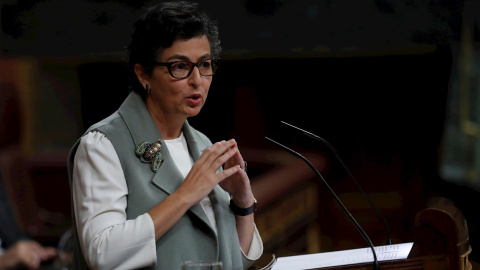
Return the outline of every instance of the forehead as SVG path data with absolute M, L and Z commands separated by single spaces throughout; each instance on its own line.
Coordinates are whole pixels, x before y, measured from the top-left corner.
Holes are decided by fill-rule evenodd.
M 159 56 L 160 60 L 168 60 L 174 58 L 182 58 L 192 60 L 196 60 L 202 58 L 206 56 L 210 56 L 211 51 L 209 42 L 207 36 L 203 36 L 199 37 L 195 37 L 190 39 L 178 39 L 173 42 L 172 46 L 165 48 Z

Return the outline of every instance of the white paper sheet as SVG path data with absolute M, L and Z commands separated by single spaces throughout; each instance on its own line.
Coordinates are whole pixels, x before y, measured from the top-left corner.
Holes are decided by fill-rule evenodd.
M 303 255 L 278 258 L 275 264 L 273 265 L 272 270 L 302 270 L 319 268 L 344 265 L 373 262 L 374 258 L 370 247 L 364 248 L 322 253 Z M 387 261 L 405 259 L 407 258 L 413 245 L 413 242 L 409 243 L 406 243 L 382 246 L 375 247 L 376 256 L 378 261 Z

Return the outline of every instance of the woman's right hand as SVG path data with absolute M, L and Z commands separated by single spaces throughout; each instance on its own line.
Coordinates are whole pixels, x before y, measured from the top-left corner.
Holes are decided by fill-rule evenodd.
M 238 151 L 234 140 L 232 139 L 228 141 L 221 141 L 214 144 L 205 150 L 198 160 L 195 163 L 185 179 L 183 183 L 177 191 L 177 193 L 187 196 L 192 200 L 192 205 L 200 201 L 207 196 L 218 183 L 241 170 L 239 165 L 229 168 L 217 173 L 218 169 Z
M 193 166 L 180 187 L 173 193 L 164 200 L 151 209 L 148 213 L 152 218 L 155 228 L 155 238 L 157 240 L 167 232 L 184 214 L 190 208 L 195 204 L 199 202 L 209 194 L 218 183 L 241 170 L 239 165 L 233 166 L 227 169 L 217 173 L 218 169 L 238 151 L 233 139 L 228 141 L 220 141 L 207 148 Z

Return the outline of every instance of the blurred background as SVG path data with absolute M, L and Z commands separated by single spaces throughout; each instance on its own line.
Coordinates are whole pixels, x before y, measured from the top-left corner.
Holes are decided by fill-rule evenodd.
M 412 1 L 375 0 L 367 1 L 343 0 L 260 0 L 198 1 L 218 22 L 223 50 L 221 67 L 215 76 L 206 106 L 190 123 L 215 141 L 234 137 L 249 164 L 249 173 L 260 208 L 256 218 L 267 252 L 311 253 L 366 247 L 366 243 L 328 191 L 324 183 L 301 161 L 264 139 L 268 136 L 307 156 L 369 235 L 375 245 L 386 245 L 387 238 L 384 226 L 331 150 L 324 144 L 306 137 L 280 122 L 284 121 L 321 136 L 335 148 L 340 158 L 378 207 L 388 222 L 394 243 L 414 241 L 415 216 L 432 197 L 441 196 L 451 199 L 467 219 L 472 249 L 469 259 L 480 261 L 479 224 L 475 219 L 480 183 L 480 25 L 480 0 L 444 0 Z M 1 0 L 0 6 L 0 173 L 20 225 L 33 238 L 56 245 L 61 235 L 70 228 L 70 197 L 66 166 L 69 149 L 90 125 L 113 113 L 128 94 L 130 75 L 124 64 L 124 50 L 128 43 L 132 25 L 147 7 L 159 1 L 58 0 L 28 1 Z

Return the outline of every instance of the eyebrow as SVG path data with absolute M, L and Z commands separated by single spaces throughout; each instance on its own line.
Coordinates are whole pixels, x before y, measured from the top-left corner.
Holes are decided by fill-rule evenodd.
M 181 55 L 175 54 L 177 55 L 173 55 L 166 59 L 168 61 L 172 60 L 173 59 L 179 59 L 183 61 L 191 61 L 190 58 L 187 57 L 183 55 Z M 200 57 L 199 60 L 200 61 L 207 58 L 211 58 L 211 54 L 210 53 L 206 53 L 206 54 Z

